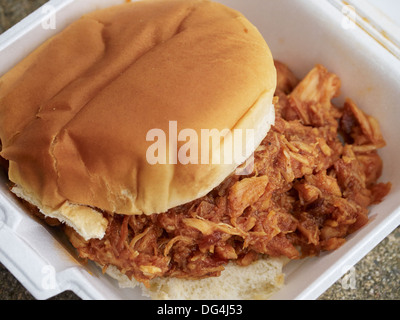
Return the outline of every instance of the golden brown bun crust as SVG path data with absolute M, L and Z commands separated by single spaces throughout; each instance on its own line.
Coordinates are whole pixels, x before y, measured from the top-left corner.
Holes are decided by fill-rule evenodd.
M 212 129 L 257 128 L 256 138 L 261 141 L 269 129 L 268 123 L 260 127 L 260 116 L 271 120 L 271 103 L 276 84 L 276 74 L 271 54 L 263 37 L 241 14 L 220 4 L 201 0 L 134 2 L 94 12 L 83 17 L 43 45 L 0 79 L 0 138 L 3 145 L 2 156 L 10 161 L 9 178 L 23 190 L 27 198 L 33 198 L 44 213 L 61 208 L 64 203 L 85 205 L 123 214 L 158 213 L 192 200 L 210 191 L 235 169 L 231 166 L 215 165 L 150 165 L 146 160 L 146 150 L 152 142 L 146 142 L 146 132 L 157 127 L 167 133 L 169 121 L 177 121 L 179 130 L 192 127 L 200 133 L 200 129 Z

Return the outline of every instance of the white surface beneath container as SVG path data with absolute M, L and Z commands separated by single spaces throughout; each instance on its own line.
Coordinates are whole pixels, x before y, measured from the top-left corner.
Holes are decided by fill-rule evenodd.
M 258 27 L 268 43 L 275 58 L 285 62 L 301 78 L 319 62 L 342 79 L 342 96 L 336 102 L 342 103 L 346 97 L 350 97 L 365 111 L 378 119 L 388 146 L 380 152 L 384 162 L 383 181 L 392 181 L 393 189 L 384 202 L 372 208 L 370 223 L 361 230 L 349 237 L 347 243 L 337 251 L 323 254 L 319 257 L 290 263 L 285 269 L 286 285 L 272 299 L 316 299 L 339 278 L 400 224 L 400 172 L 397 168 L 397 163 L 400 158 L 399 140 L 400 136 L 400 61 L 397 55 L 400 51 L 395 39 L 378 33 L 372 35 L 365 28 L 368 22 L 352 24 L 340 0 L 246 0 L 226 0 L 221 2 L 241 11 Z M 104 275 L 91 264 L 84 267 L 74 257 L 73 249 L 63 234 L 40 223 L 28 215 L 9 193 L 5 176 L 0 176 L 0 260 L 32 294 L 36 299 L 46 299 L 66 290 L 71 290 L 84 299 L 143 299 L 140 290 L 120 289 L 115 281 Z M 96 9 L 125 2 L 121 0 L 52 0 L 43 7 L 0 36 L 0 74 L 4 73 L 44 41 L 84 14 Z M 55 21 L 56 29 L 51 29 Z

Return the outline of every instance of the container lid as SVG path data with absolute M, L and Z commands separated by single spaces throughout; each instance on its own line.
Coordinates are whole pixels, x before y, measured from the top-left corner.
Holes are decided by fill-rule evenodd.
M 342 23 L 344 28 L 360 27 L 386 49 L 399 59 L 400 59 L 400 1 L 396 0 L 349 0 L 345 1 L 341 0 L 327 0 L 338 9 L 342 11 L 343 17 Z

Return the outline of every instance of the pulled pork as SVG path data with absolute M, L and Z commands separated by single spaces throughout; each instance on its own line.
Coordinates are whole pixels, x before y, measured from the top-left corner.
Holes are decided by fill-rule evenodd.
M 338 96 L 340 88 L 340 79 L 318 64 L 300 83 L 287 67 L 277 61 L 278 81 L 275 103 L 276 111 L 276 123 L 255 153 L 254 171 L 248 176 L 231 175 L 219 186 L 204 197 L 161 214 L 132 216 L 104 213 L 109 222 L 105 238 L 86 241 L 70 228 L 66 226 L 66 232 L 81 257 L 96 261 L 105 268 L 109 265 L 116 265 L 124 274 L 146 284 L 155 277 L 173 277 L 195 279 L 219 275 L 229 261 L 245 266 L 265 255 L 274 256 L 285 256 L 293 260 L 339 248 L 345 241 L 346 236 L 358 230 L 368 222 L 368 206 L 379 203 L 390 190 L 390 184 L 376 183 L 382 172 L 382 162 L 376 150 L 386 145 L 376 120 L 362 112 L 352 100 L 347 100 L 343 108 L 332 105 L 332 99 Z

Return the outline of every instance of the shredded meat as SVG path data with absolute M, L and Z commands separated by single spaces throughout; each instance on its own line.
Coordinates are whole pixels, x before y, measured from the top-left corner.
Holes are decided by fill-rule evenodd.
M 368 206 L 380 202 L 390 190 L 390 184 L 376 183 L 382 171 L 382 162 L 377 152 L 385 143 L 376 120 L 362 112 L 353 101 L 347 100 L 343 108 L 332 105 L 332 99 L 339 95 L 340 81 L 336 75 L 328 72 L 323 66 L 317 65 L 300 83 L 286 66 L 276 60 L 278 75 L 278 86 L 276 92 L 276 123 L 255 153 L 254 171 L 248 176 L 230 176 L 219 186 L 204 197 L 161 214 L 132 216 L 104 213 L 109 222 L 105 238 L 86 241 L 70 228 L 66 227 L 66 231 L 72 243 L 77 249 L 81 257 L 93 260 L 104 266 L 115 265 L 125 274 L 146 284 L 155 277 L 174 277 L 196 279 L 219 275 L 230 260 L 245 266 L 265 255 L 274 256 L 285 256 L 291 259 L 297 259 L 336 249 L 344 244 L 346 236 L 363 227 L 368 221 Z

